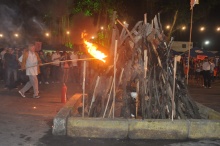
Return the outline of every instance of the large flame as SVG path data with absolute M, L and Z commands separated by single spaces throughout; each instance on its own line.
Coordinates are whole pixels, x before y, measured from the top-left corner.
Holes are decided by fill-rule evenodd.
M 92 43 L 85 40 L 84 41 L 84 42 L 87 48 L 89 53 L 94 57 L 104 62 L 105 62 L 107 61 L 103 59 L 107 57 L 104 53 L 100 52 L 102 51 L 97 50 L 97 47 Z

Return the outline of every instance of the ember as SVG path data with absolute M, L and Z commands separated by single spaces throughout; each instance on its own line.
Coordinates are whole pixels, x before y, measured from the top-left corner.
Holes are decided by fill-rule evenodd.
M 94 57 L 104 62 L 105 62 L 107 61 L 103 59 L 107 57 L 104 53 L 100 52 L 102 51 L 97 50 L 97 47 L 92 43 L 85 40 L 84 41 L 84 42 L 87 48 L 89 53 Z

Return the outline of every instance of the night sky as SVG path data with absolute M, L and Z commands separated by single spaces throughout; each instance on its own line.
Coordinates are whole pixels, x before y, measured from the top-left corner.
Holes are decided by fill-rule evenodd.
M 50 0 L 30 0 L 25 4 L 21 2 L 24 0 L 0 0 L 0 33 L 4 33 L 5 39 L 12 44 L 16 44 L 16 43 L 12 36 L 8 35 L 17 32 L 21 33 L 26 35 L 22 35 L 23 39 L 27 40 L 21 43 L 25 43 L 31 40 L 34 40 L 36 36 L 41 36 L 49 28 L 43 22 L 44 13 L 52 3 L 50 3 Z M 213 6 L 209 14 L 205 17 L 199 20 L 193 22 L 192 40 L 195 46 L 201 47 L 201 45 L 205 40 L 209 40 L 210 42 L 209 46 L 203 47 L 208 50 L 216 50 L 220 49 L 220 32 L 216 32 L 216 27 L 220 25 L 219 13 L 220 11 L 220 4 Z M 140 10 L 138 9 L 144 6 L 140 2 L 140 0 L 130 0 L 126 2 L 127 6 L 129 15 L 133 15 L 133 21 L 131 25 L 135 24 L 134 22 L 136 22 L 143 18 L 143 14 L 146 12 L 142 9 Z M 185 32 L 179 31 L 175 32 L 173 35 L 176 41 L 189 41 L 189 24 L 187 24 L 187 28 Z M 199 28 L 203 24 L 206 28 L 205 32 L 200 33 Z M 152 11 L 148 12 L 148 16 L 153 16 L 155 12 Z M 162 20 L 162 24 L 163 26 L 167 25 L 167 21 Z M 194 9 L 198 9 L 197 5 L 195 5 Z M 172 17 L 170 16 L 166 16 L 165 18 Z M 152 9 L 149 6 L 148 9 Z M 205 9 L 200 11 L 206 11 Z M 0 40 L 0 43 L 2 43 L 2 40 Z M 83 24 L 78 24 L 81 26 Z M 202 1 L 204 0 L 199 0 Z

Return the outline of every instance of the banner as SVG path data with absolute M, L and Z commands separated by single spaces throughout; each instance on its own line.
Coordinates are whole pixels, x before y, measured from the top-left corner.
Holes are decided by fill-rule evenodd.
M 204 58 L 208 56 L 202 55 L 197 55 L 197 59 L 202 60 L 206 59 Z

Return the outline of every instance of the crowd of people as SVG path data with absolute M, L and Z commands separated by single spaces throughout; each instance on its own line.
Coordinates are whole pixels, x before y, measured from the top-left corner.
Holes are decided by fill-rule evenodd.
M 193 82 L 204 87 L 205 88 L 211 88 L 211 83 L 215 81 L 215 80 L 220 78 L 220 62 L 215 58 L 211 58 L 205 57 L 203 60 L 194 58 L 190 58 L 189 65 L 189 69 L 188 78 L 196 82 Z M 188 69 L 188 65 L 187 58 L 185 58 L 185 62 L 183 57 L 182 61 L 184 68 L 184 73 L 186 77 L 187 75 Z
M 27 48 L 22 49 L 12 48 L 5 48 L 1 51 L 0 60 L 0 79 L 4 81 L 5 85 L 4 89 L 9 89 L 18 88 L 19 85 L 23 85 L 25 86 L 18 91 L 22 97 L 25 97 L 25 93 L 33 86 L 34 92 L 33 98 L 39 98 L 38 84 L 42 84 L 65 83 L 69 82 L 80 83 L 82 75 L 82 70 L 80 67 L 80 62 L 76 59 L 81 58 L 86 56 L 82 55 L 80 56 L 75 52 L 71 52 L 61 51 L 63 52 L 57 50 L 53 52 L 46 52 L 42 51 L 36 52 L 34 44 L 30 44 Z

